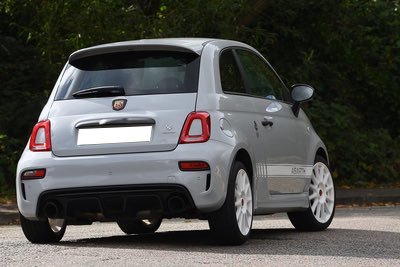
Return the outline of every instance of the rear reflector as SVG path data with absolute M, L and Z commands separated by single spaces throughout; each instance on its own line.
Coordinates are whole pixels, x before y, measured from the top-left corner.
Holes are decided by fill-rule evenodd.
M 199 143 L 208 141 L 210 137 L 210 117 L 209 113 L 205 112 L 191 112 L 188 116 L 183 127 L 179 142 L 180 144 L 191 143 Z
M 46 121 L 42 121 L 37 123 L 34 127 L 30 138 L 30 143 L 29 147 L 31 151 L 51 151 L 50 129 L 50 122 L 51 121 L 47 120 Z
M 24 180 L 35 179 L 39 179 L 44 178 L 46 173 L 46 169 L 36 169 L 34 170 L 28 170 L 23 172 L 21 176 L 21 179 Z
M 181 171 L 201 171 L 210 170 L 209 164 L 205 162 L 201 161 L 182 161 L 180 162 L 179 163 L 179 167 Z

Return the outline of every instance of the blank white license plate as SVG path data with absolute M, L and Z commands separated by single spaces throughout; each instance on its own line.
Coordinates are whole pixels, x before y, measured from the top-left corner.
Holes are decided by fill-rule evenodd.
M 121 143 L 144 142 L 149 142 L 151 138 L 152 126 L 138 126 L 134 127 L 123 127 L 101 128 L 94 128 L 78 129 L 78 137 L 77 144 L 80 145 L 108 144 Z

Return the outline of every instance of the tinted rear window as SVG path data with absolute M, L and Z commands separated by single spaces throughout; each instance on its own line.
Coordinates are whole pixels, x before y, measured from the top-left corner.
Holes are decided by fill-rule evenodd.
M 125 90 L 126 95 L 166 94 L 171 93 L 186 93 L 197 92 L 199 65 L 200 60 L 198 55 L 193 53 L 162 51 L 136 51 L 132 52 L 122 52 L 98 55 L 82 58 L 68 64 L 63 76 L 56 96 L 56 100 L 75 98 L 71 95 L 78 91 L 95 87 L 108 86 L 122 86 Z

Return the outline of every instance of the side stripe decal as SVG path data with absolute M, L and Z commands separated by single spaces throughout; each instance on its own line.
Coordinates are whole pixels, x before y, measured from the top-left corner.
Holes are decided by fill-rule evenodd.
M 256 165 L 257 173 L 257 177 L 261 178 L 272 177 L 305 177 L 309 178 L 312 176 L 313 166 L 311 165 L 284 164 L 267 165 L 262 163 L 257 163 Z

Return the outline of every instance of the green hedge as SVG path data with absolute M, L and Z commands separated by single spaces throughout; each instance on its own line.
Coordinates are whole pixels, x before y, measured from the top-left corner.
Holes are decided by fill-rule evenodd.
M 276 68 L 287 85 L 298 83 L 309 83 L 318 90 L 314 102 L 304 107 L 319 134 L 327 145 L 335 177 L 340 185 L 363 187 L 400 184 L 400 129 L 399 125 L 400 111 L 400 21 L 398 1 L 308 0 L 249 1 L 243 0 L 209 1 L 185 0 L 180 1 L 166 0 L 103 0 L 81 1 L 66 0 L 44 1 L 28 0 L 24 1 L 2 0 L 0 7 L 0 192 L 14 189 L 15 169 L 17 161 L 28 139 L 32 128 L 69 54 L 77 49 L 107 42 L 145 38 L 190 36 L 224 38 L 244 41 L 261 51 Z

